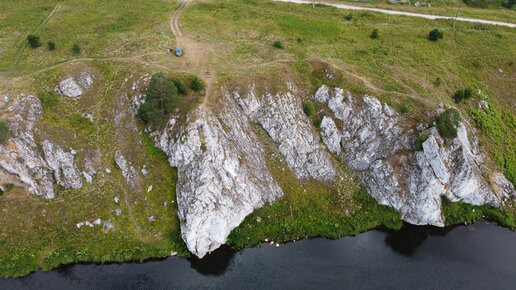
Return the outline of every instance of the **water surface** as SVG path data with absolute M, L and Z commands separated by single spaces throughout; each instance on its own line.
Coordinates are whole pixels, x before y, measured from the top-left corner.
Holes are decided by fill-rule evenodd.
M 273 288 L 318 289 L 323 288 L 344 289 L 430 289 L 516 289 L 516 233 L 490 224 L 478 223 L 473 225 L 442 229 L 430 227 L 419 227 L 407 225 L 400 231 L 390 231 L 374 230 L 355 237 L 346 237 L 338 240 L 316 239 L 299 241 L 282 245 L 278 248 L 269 245 L 237 251 L 224 247 L 203 259 L 171 257 L 165 260 L 142 263 L 99 265 L 70 265 L 48 272 L 36 272 L 20 279 L 0 279 L 0 289 L 135 289 L 206 288 Z

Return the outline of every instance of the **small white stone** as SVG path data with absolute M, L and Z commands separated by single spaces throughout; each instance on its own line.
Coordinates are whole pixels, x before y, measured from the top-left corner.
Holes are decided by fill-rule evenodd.
M 115 212 L 117 216 L 120 216 L 122 214 L 122 210 L 120 209 L 115 209 Z
M 153 187 L 154 186 L 150 185 L 147 190 L 147 192 L 148 192 L 152 191 Z
M 114 199 L 115 203 L 117 203 L 118 205 L 119 201 L 120 201 L 118 197 L 115 197 Z
M 111 173 L 111 170 L 108 168 L 106 168 L 105 172 L 106 170 L 106 173 Z
M 279 245 L 277 242 L 275 245 L 278 249 Z
M 150 221 L 154 221 L 155 220 L 154 216 L 151 216 L 147 219 Z
M 177 254 L 177 252 L 173 251 L 171 252 L 171 256 L 176 256 Z
M 100 225 L 101 223 L 101 219 L 100 218 L 96 219 L 93 223 L 95 225 Z

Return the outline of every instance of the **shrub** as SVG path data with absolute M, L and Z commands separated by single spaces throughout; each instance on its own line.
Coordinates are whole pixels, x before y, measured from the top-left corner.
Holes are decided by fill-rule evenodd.
M 7 123 L 2 121 L 0 121 L 0 145 L 4 144 L 10 137 L 9 127 Z
M 51 51 L 55 50 L 56 46 L 55 41 L 51 40 L 50 39 L 47 43 L 49 51 L 50 50 Z
M 152 76 L 147 89 L 145 101 L 139 108 L 137 114 L 140 120 L 141 121 L 149 126 L 151 130 L 159 130 L 164 128 L 169 118 L 169 114 L 173 112 L 176 109 L 180 99 L 178 95 L 177 89 L 172 80 L 168 79 L 163 73 L 157 73 Z
M 37 96 L 38 97 L 42 104 L 44 110 L 47 110 L 52 108 L 58 103 L 58 99 L 57 95 L 53 92 L 48 92 Z
M 321 116 L 317 116 L 315 120 L 314 121 L 314 125 L 318 128 L 320 128 L 322 121 L 322 120 Z
M 416 150 L 418 151 L 422 151 L 423 149 L 422 145 L 429 137 L 428 131 L 426 130 L 424 130 L 420 135 L 416 144 Z
M 406 104 L 401 104 L 399 108 L 401 114 L 405 114 L 409 112 L 410 109 L 408 105 Z
M 76 43 L 75 43 L 72 48 L 72 52 L 75 54 L 80 54 L 82 50 L 80 46 Z
M 350 13 L 346 15 L 345 18 L 347 21 L 351 21 L 353 18 L 353 17 L 352 13 Z
M 315 108 L 313 102 L 309 100 L 307 100 L 304 104 L 303 108 L 306 115 L 310 117 L 314 115 L 315 113 Z
M 281 41 L 277 40 L 278 41 L 274 41 L 273 46 L 279 49 L 283 49 L 284 47 Z
M 378 29 L 375 28 L 372 33 L 370 37 L 373 39 L 377 39 L 379 36 L 379 34 Z
M 443 32 L 437 29 L 434 29 L 429 33 L 428 38 L 431 41 L 437 41 L 439 39 L 443 39 Z
M 41 46 L 40 37 L 37 35 L 30 34 L 27 36 L 27 40 L 31 48 L 36 48 L 40 46 Z
M 185 95 L 183 94 L 187 94 L 187 88 L 185 84 L 178 78 L 173 78 L 172 80 L 174 84 L 178 90 L 179 93 Z
M 460 101 L 465 100 L 471 98 L 473 94 L 473 90 L 470 88 L 465 88 L 467 89 L 455 91 L 457 92 L 455 93 L 454 97 L 454 101 L 457 103 L 462 102 Z
M 435 81 L 434 80 L 434 84 L 437 88 L 438 87 L 442 84 L 442 81 L 440 77 L 437 77 Z
M 453 108 L 448 109 L 437 117 L 437 127 L 441 136 L 452 139 L 457 136 L 457 128 L 459 125 L 460 119 L 460 115 L 458 111 Z
M 203 85 L 202 81 L 196 76 L 191 80 L 190 87 L 191 89 L 195 91 L 198 91 L 202 89 Z
M 300 44 L 303 40 L 301 37 L 298 37 L 297 40 Z
M 504 5 L 505 7 L 510 9 L 512 8 L 516 8 L 516 0 L 507 0 Z

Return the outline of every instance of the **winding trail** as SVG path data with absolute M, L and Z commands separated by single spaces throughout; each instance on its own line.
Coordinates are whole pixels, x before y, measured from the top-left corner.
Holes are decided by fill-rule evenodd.
M 388 14 L 393 15 L 398 15 L 416 17 L 429 19 L 434 20 L 439 19 L 452 20 L 456 19 L 454 17 L 435 15 L 426 14 L 392 10 L 360 6 L 356 6 L 337 3 L 332 3 L 322 2 L 316 1 L 315 4 L 319 4 L 323 5 L 332 6 L 340 9 L 355 10 L 363 10 L 376 12 Z M 516 28 L 516 24 L 512 23 L 482 19 L 470 18 L 458 17 L 457 21 L 469 22 L 503 26 L 507 27 Z M 302 4 L 312 4 L 313 2 L 309 0 L 272 0 L 278 2 L 284 2 Z

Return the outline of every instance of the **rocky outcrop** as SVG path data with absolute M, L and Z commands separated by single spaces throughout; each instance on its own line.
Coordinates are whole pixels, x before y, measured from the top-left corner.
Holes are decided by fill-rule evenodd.
M 0 146 L 0 167 L 4 170 L 19 177 L 20 181 L 27 185 L 28 189 L 31 194 L 40 195 L 46 198 L 50 199 L 54 197 L 54 190 L 52 172 L 38 150 L 34 139 L 33 130 L 34 125 L 39 118 L 42 112 L 42 108 L 40 100 L 36 97 L 29 95 L 15 102 L 9 109 L 15 113 L 9 118 L 9 122 L 11 137 L 8 142 Z
M 81 174 L 74 163 L 74 151 L 70 152 L 66 152 L 61 148 L 53 144 L 48 140 L 44 140 L 41 145 L 44 153 L 45 159 L 49 167 L 53 170 L 55 178 L 58 184 L 66 188 L 80 189 L 83 186 Z
M 127 162 L 121 151 L 117 150 L 115 153 L 115 157 L 114 158 L 117 165 L 120 169 L 122 171 L 122 175 L 126 180 L 127 184 L 134 188 L 138 174 L 135 168 Z
M 87 89 L 89 89 L 96 79 L 94 75 L 86 71 L 83 71 L 79 73 L 78 77 L 71 76 L 64 79 L 58 84 L 54 90 L 55 92 L 65 96 L 69 97 L 73 100 L 77 100 L 80 96 L 84 94 Z
M 358 175 L 372 196 L 381 204 L 392 206 L 400 212 L 404 220 L 414 224 L 428 224 L 442 227 L 444 223 L 441 213 L 441 196 L 443 195 L 454 201 L 460 201 L 476 205 L 484 205 L 499 206 L 499 200 L 482 177 L 478 165 L 482 161 L 477 149 L 469 142 L 465 125 L 459 125 L 457 138 L 445 141 L 439 135 L 435 127 L 429 129 L 429 137 L 422 145 L 423 151 L 414 152 L 402 149 L 416 149 L 412 140 L 417 140 L 414 131 L 402 126 L 408 122 L 389 106 L 372 97 L 355 98 L 350 95 L 344 96 L 342 89 L 323 86 L 315 94 L 314 99 L 319 102 L 326 103 L 337 119 L 342 122 L 340 131 L 330 117 L 324 117 L 321 127 L 323 141 L 331 152 L 341 155 L 348 166 L 359 171 Z
M 241 110 L 229 97 L 226 92 L 224 102 L 226 106 L 223 113 L 216 114 L 206 108 L 200 108 L 191 114 L 186 123 L 179 131 L 177 139 L 170 135 L 175 125 L 175 120 L 171 120 L 166 130 L 162 133 L 156 136 L 157 144 L 169 157 L 170 164 L 178 168 L 178 181 L 177 188 L 178 210 L 183 238 L 191 252 L 200 257 L 224 244 L 231 230 L 240 224 L 246 216 L 266 202 L 273 201 L 282 195 L 282 191 L 272 177 L 266 167 L 264 149 Z
M 241 107 L 245 115 L 249 117 L 252 121 L 259 123 L 276 143 L 281 154 L 284 156 L 288 166 L 294 173 L 297 178 L 303 179 L 312 178 L 329 182 L 335 181 L 337 173 L 335 168 L 329 156 L 319 142 L 320 138 L 313 128 L 309 120 L 303 112 L 302 107 L 301 98 L 294 96 L 292 92 L 280 93 L 274 95 L 266 93 L 260 96 L 255 93 L 252 86 L 247 94 L 242 95 L 234 91 L 233 96 Z

